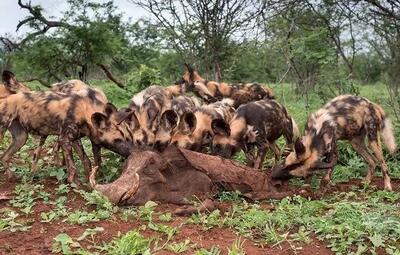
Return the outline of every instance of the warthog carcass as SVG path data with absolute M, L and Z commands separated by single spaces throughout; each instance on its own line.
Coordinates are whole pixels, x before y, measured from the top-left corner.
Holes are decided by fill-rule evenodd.
M 141 151 L 133 152 L 124 164 L 121 176 L 113 182 L 108 184 L 97 184 L 95 179 L 97 168 L 93 168 L 90 178 L 90 183 L 93 188 L 107 197 L 115 204 L 124 204 L 141 205 L 151 200 L 166 203 L 183 204 L 187 204 L 189 199 L 194 196 L 203 198 L 205 193 L 210 197 L 220 189 L 231 191 L 238 190 L 252 199 L 269 198 L 284 195 L 275 193 L 273 188 L 270 184 L 268 176 L 264 173 L 244 166 L 240 166 L 232 161 L 218 157 L 169 146 L 162 154 L 150 151 Z

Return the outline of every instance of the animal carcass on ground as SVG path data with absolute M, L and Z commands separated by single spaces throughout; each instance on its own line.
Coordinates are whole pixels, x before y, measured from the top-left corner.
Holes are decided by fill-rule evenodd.
M 141 151 L 133 152 L 124 164 L 121 176 L 113 182 L 108 184 L 97 184 L 95 179 L 96 171 L 94 167 L 90 177 L 90 181 L 92 188 L 100 192 L 111 200 L 114 204 L 126 204 L 141 205 L 151 200 L 165 203 L 184 204 L 188 204 L 188 200 L 194 196 L 202 198 L 214 196 L 219 190 L 233 191 L 238 190 L 246 196 L 252 199 L 281 198 L 286 194 L 277 194 L 269 181 L 269 177 L 264 173 L 248 167 L 238 165 L 231 160 L 178 148 L 171 146 L 166 149 L 162 154 L 150 151 Z

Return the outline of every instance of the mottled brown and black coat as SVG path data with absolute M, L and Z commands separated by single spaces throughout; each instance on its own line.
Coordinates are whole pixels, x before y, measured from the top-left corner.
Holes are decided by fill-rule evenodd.
M 171 101 L 173 97 L 173 93 L 169 90 L 164 87 L 153 85 L 138 93 L 134 95 L 131 101 L 129 108 L 133 111 L 135 119 L 134 124 L 131 128 L 134 133 L 134 140 L 136 145 L 140 147 L 153 147 L 157 130 L 160 124 L 162 113 L 171 108 Z
M 63 93 L 68 95 L 72 94 L 76 94 L 81 96 L 83 97 L 87 97 L 94 103 L 101 103 L 105 104 L 109 102 L 104 92 L 99 89 L 91 87 L 82 81 L 80 80 L 69 80 L 67 81 L 61 82 L 53 84 L 50 90 L 50 91 Z
M 224 82 L 219 83 L 214 81 L 209 81 L 203 78 L 199 75 L 198 71 L 191 67 L 187 65 L 187 70 L 183 76 L 181 81 L 187 88 L 190 92 L 190 90 L 194 92 L 202 98 L 207 101 L 214 100 L 212 101 L 221 100 L 224 98 L 229 98 L 233 99 L 233 106 L 236 108 L 243 104 L 253 101 L 264 99 L 274 99 L 273 93 L 271 89 L 261 84 L 257 83 L 238 83 L 230 85 Z
M 165 149 L 170 143 L 172 136 L 178 131 L 178 127 L 182 126 L 181 122 L 184 122 L 184 118 L 189 115 L 193 113 L 195 109 L 201 106 L 200 102 L 197 98 L 188 96 L 179 96 L 172 99 L 171 104 L 171 108 L 163 112 L 160 124 L 156 133 L 156 141 L 154 146 L 156 150 L 161 151 Z
M 297 126 L 284 107 L 275 100 L 264 99 L 259 101 L 253 102 L 240 106 L 236 111 L 233 118 L 229 123 L 223 120 L 217 119 L 212 122 L 212 127 L 215 134 L 212 144 L 212 153 L 228 158 L 230 158 L 240 149 L 244 151 L 249 161 L 251 152 L 254 147 L 258 150 L 258 155 L 253 163 L 255 168 L 260 168 L 266 153 L 268 149 L 272 149 L 277 160 L 280 155 L 280 151 L 275 142 L 279 137 L 283 136 L 289 145 L 293 144 L 295 138 L 299 136 Z
M 197 108 L 192 112 L 185 113 L 182 117 L 180 124 L 176 133 L 172 136 L 171 143 L 179 147 L 197 151 L 200 151 L 204 148 L 209 145 L 214 135 L 211 124 L 214 119 L 223 119 L 229 122 L 234 113 L 233 102 L 229 99 L 225 99 L 208 105 L 203 105 Z
M 20 149 L 25 143 L 29 134 L 37 135 L 43 137 L 50 135 L 58 135 L 66 160 L 67 169 L 69 170 L 68 180 L 71 182 L 76 182 L 76 170 L 72 158 L 71 151 L 72 143 L 84 136 L 88 136 L 92 142 L 107 148 L 124 156 L 128 156 L 132 148 L 132 136 L 127 127 L 127 123 L 122 120 L 117 122 L 113 116 L 117 113 L 116 108 L 111 104 L 94 103 L 87 97 L 80 96 L 75 94 L 68 95 L 61 93 L 47 91 L 45 92 L 23 92 L 11 95 L 0 101 L 0 133 L 3 135 L 6 130 L 10 131 L 12 138 L 11 144 L 1 157 L 2 161 L 7 164 L 12 155 Z
M 328 169 L 323 182 L 330 182 L 331 174 L 337 161 L 337 155 L 336 142 L 339 140 L 345 140 L 349 141 L 355 150 L 368 164 L 368 173 L 366 179 L 368 183 L 371 181 L 376 166 L 380 166 L 382 170 L 386 190 L 391 190 L 391 184 L 387 166 L 384 160 L 380 139 L 382 139 L 392 154 L 396 149 L 396 145 L 392 130 L 391 122 L 386 116 L 381 106 L 372 102 L 365 98 L 349 95 L 342 95 L 333 99 L 322 108 L 309 116 L 305 129 L 304 135 L 301 141 L 296 141 L 295 147 L 295 151 L 288 155 L 283 165 L 276 167 L 273 171 L 272 178 L 281 179 L 295 177 L 308 177 L 315 169 Z M 365 137 L 368 141 L 368 147 L 365 143 Z

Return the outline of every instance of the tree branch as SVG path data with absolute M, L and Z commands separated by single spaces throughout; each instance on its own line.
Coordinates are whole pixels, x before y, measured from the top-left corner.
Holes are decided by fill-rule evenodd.
M 48 88 L 51 88 L 51 86 L 49 82 L 44 81 L 44 80 L 37 77 L 33 77 L 20 81 L 24 83 L 29 82 L 37 81 L 43 85 L 44 86 Z
M 110 69 L 106 66 L 103 64 L 97 64 L 102 70 L 108 79 L 109 79 L 113 82 L 119 87 L 121 88 L 125 88 L 124 84 L 112 74 Z

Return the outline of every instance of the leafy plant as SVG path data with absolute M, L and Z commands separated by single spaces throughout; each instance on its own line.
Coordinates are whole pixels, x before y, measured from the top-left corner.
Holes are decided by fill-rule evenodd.
M 220 249 L 218 247 L 214 246 L 209 250 L 205 249 L 206 248 L 201 248 L 201 249 L 196 251 L 195 254 L 196 255 L 220 255 L 221 253 Z
M 67 215 L 68 213 L 68 211 L 66 207 L 65 208 L 65 203 L 67 199 L 67 197 L 63 196 L 59 196 L 61 197 L 58 197 L 54 204 L 55 204 L 55 208 L 52 210 L 48 212 L 42 212 L 41 214 L 42 222 L 50 222 L 59 218 Z
M 158 216 L 160 221 L 168 222 L 172 220 L 172 214 L 168 212 L 163 214 L 162 214 Z
M 77 238 L 77 241 L 81 241 L 86 239 L 86 238 L 90 236 L 91 240 L 90 241 L 93 245 L 94 243 L 94 236 L 99 233 L 104 231 L 104 228 L 102 227 L 97 227 L 93 228 L 89 228 L 85 230 L 82 234 L 82 235 Z
M 245 241 L 241 241 L 240 237 L 238 238 L 237 238 L 230 248 L 228 250 L 228 255 L 244 255 L 246 254 L 243 247 Z
M 186 252 L 189 248 L 190 240 L 186 239 L 185 241 L 176 243 L 176 242 L 171 243 L 167 245 L 166 249 L 169 251 L 176 253 L 182 253 Z
M 11 210 L 10 210 L 5 213 L 5 217 L 4 218 L 0 218 L 0 231 L 7 230 L 8 230 L 11 232 L 23 231 L 23 232 L 27 231 L 32 227 L 25 224 L 17 221 L 19 214 Z
M 221 202 L 222 201 L 241 202 L 242 200 L 241 193 L 238 191 L 230 192 L 224 191 L 218 194 L 218 198 Z
M 37 199 L 43 199 L 44 201 L 48 201 L 50 194 L 46 192 L 43 191 L 43 185 L 34 185 L 27 183 L 23 183 L 16 186 L 14 191 L 16 195 L 10 202 L 12 206 L 19 208 L 20 208 L 20 210 L 26 214 L 30 214 L 32 211 L 32 209 L 35 204 Z
M 80 247 L 80 244 L 74 241 L 73 240 L 68 234 L 62 233 L 60 234 L 58 234 L 53 240 L 52 252 L 56 253 L 60 253 L 67 255 L 74 254 L 71 248 L 76 248 Z
M 145 65 L 141 64 L 138 69 L 133 71 L 128 74 L 127 82 L 129 86 L 132 90 L 132 92 L 136 93 L 152 85 L 160 85 L 165 83 L 165 82 L 161 76 L 159 70 L 150 67 Z
M 112 241 L 110 244 L 106 245 L 105 251 L 109 254 L 121 255 L 132 254 L 132 255 L 137 254 L 149 255 L 151 252 L 150 246 L 153 240 L 144 238 L 138 231 L 133 230 L 118 238 Z
M 203 214 L 201 213 L 193 214 L 190 219 L 187 220 L 187 223 L 196 224 L 198 224 L 202 225 L 204 230 L 207 230 L 216 227 L 216 226 L 221 227 L 223 224 L 222 218 L 219 210 L 215 210 L 209 214 Z
M 152 201 L 148 201 L 144 206 L 140 206 L 139 209 L 138 214 L 141 219 L 147 221 L 152 221 L 152 216 L 154 212 L 154 210 L 157 205 L 156 203 Z

